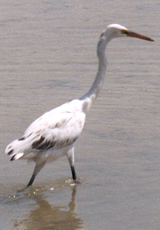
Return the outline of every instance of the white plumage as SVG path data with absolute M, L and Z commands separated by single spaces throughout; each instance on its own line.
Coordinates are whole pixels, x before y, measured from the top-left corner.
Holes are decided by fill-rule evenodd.
M 85 120 L 85 114 L 82 108 L 83 101 L 77 100 L 72 101 L 64 104 L 44 114 L 33 122 L 27 129 L 24 134 L 20 139 L 14 141 L 7 146 L 6 151 L 11 156 L 11 160 L 13 160 L 21 158 L 25 159 L 32 160 L 37 157 L 37 153 L 41 150 L 45 151 L 50 149 L 54 150 L 73 144 L 79 136 L 84 126 Z M 47 155 L 46 152 L 42 154 L 44 159 L 45 156 L 47 161 L 48 158 L 53 158 L 54 160 L 54 155 L 49 153 Z M 38 157 L 39 161 L 43 161 L 42 157 Z
M 107 65 L 107 58 L 105 53 L 105 49 L 109 41 L 114 38 L 119 37 L 127 37 L 125 36 L 135 37 L 149 41 L 153 41 L 153 40 L 145 36 L 130 31 L 124 27 L 117 24 L 113 24 L 108 26 L 106 30 L 101 34 L 100 39 L 98 43 L 97 49 L 97 53 L 99 61 L 99 66 L 97 74 L 95 79 L 90 89 L 84 96 L 79 99 L 76 99 L 62 105 L 44 114 L 33 122 L 27 129 L 22 137 L 10 143 L 6 148 L 5 153 L 11 156 L 11 161 L 21 159 L 33 160 L 36 164 L 33 174 L 27 186 L 28 187 L 32 184 L 36 176 L 45 164 L 49 161 L 53 161 L 57 159 L 62 156 L 67 156 L 70 164 L 72 175 L 73 180 L 76 181 L 76 175 L 74 165 L 74 143 L 82 132 L 85 123 L 86 115 L 97 96 L 102 86 L 103 81 L 105 77 Z

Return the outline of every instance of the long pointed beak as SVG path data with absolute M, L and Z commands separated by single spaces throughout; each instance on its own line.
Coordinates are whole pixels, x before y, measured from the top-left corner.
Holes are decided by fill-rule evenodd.
M 150 41 L 152 41 L 153 43 L 154 40 L 146 36 L 136 33 L 132 31 L 127 30 L 126 33 L 127 36 L 132 37 L 133 37 L 145 40 Z

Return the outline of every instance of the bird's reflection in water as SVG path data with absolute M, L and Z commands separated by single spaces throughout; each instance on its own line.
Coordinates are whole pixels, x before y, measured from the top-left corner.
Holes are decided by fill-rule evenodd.
M 83 222 L 81 218 L 78 218 L 76 211 L 76 187 L 74 187 L 70 189 L 72 189 L 71 196 L 71 200 L 68 205 L 67 207 L 54 207 L 50 205 L 48 201 L 44 199 L 43 195 L 39 195 L 35 196 L 35 199 L 38 205 L 36 209 L 31 211 L 26 219 L 19 221 L 15 224 L 15 229 L 18 230 L 32 230 L 30 229 L 39 230 L 53 230 L 51 229 L 58 230 L 73 230 L 78 229 L 85 230 L 82 226 Z

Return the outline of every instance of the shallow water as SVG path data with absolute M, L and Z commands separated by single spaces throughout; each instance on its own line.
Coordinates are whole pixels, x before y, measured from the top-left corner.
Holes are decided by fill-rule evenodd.
M 149 0 L 145 1 L 90 1 L 25 1 L 7 1 L 2 0 L 0 4 L 1 13 L 0 30 L 1 34 L 0 39 L 1 54 L 0 65 L 1 82 L 0 87 L 0 105 L 1 135 L 0 142 L 1 148 L 0 175 L 0 229 L 9 230 L 33 229 L 37 230 L 46 229 L 64 229 L 68 230 L 77 229 L 131 230 L 154 229 L 159 229 L 160 221 L 160 162 L 159 158 L 160 148 L 159 140 L 160 120 L 160 73 L 160 49 L 159 28 L 157 24 L 159 17 L 160 3 Z M 108 54 L 108 72 L 102 91 L 94 106 L 88 115 L 85 128 L 76 145 L 76 169 L 81 185 L 74 185 L 69 181 L 71 177 L 68 161 L 64 158 L 46 166 L 38 176 L 32 188 L 22 193 L 15 192 L 26 185 L 32 173 L 34 165 L 22 161 L 10 162 L 8 157 L 4 155 L 5 146 L 12 140 L 21 136 L 26 128 L 32 121 L 45 112 L 73 98 L 79 97 L 87 91 L 93 80 L 97 69 L 96 46 L 100 34 L 109 23 L 119 23 L 135 31 L 156 39 L 154 43 L 133 39 L 117 39 L 111 42 L 107 50 Z

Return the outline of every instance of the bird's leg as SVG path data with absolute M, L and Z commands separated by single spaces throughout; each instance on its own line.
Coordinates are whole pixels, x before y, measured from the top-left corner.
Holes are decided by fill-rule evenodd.
M 74 147 L 67 152 L 67 157 L 70 165 L 72 176 L 72 178 L 75 183 L 79 183 L 77 180 L 77 178 L 74 165 Z
M 75 182 L 77 178 L 76 176 L 75 167 L 71 165 L 70 164 L 71 169 L 72 177 Z
M 74 165 L 70 165 L 71 168 L 72 178 L 74 182 L 74 183 L 79 184 L 81 183 L 77 180 L 77 178 Z
M 40 163 L 36 163 L 33 173 L 29 182 L 27 185 L 27 187 L 31 186 L 33 183 L 37 175 L 44 166 L 46 162 L 42 162 Z
M 29 182 L 26 187 L 22 189 L 17 191 L 18 192 L 22 192 L 30 186 L 32 185 L 37 175 L 44 166 L 46 162 L 42 162 L 40 163 L 36 163 L 33 173 Z

